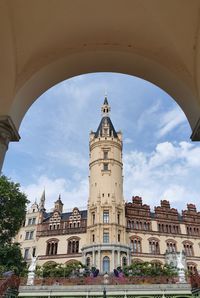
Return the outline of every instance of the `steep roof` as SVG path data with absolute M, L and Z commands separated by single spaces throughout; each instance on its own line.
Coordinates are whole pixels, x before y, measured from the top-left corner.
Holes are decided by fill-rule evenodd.
M 64 220 L 68 220 L 69 218 L 72 214 L 72 212 L 66 212 L 61 214 L 61 219 Z M 50 213 L 45 212 L 44 214 L 44 218 L 43 222 L 47 222 L 51 216 L 52 216 L 53 212 L 48 212 Z M 87 219 L 87 210 L 83 210 L 79 211 L 81 216 L 81 219 Z
M 102 134 L 103 128 L 107 122 L 109 129 L 109 136 L 114 136 L 112 137 L 118 138 L 117 134 L 110 118 L 111 117 L 105 116 L 103 117 L 102 117 L 101 121 L 98 127 L 96 132 L 95 133 L 95 138 L 98 138 L 100 135 L 102 138 Z

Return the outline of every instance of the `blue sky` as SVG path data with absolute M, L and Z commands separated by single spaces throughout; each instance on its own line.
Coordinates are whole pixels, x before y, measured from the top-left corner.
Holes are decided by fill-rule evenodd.
M 130 201 L 133 195 L 143 196 L 143 202 L 150 204 L 152 208 L 159 203 L 161 199 L 167 199 L 171 202 L 171 206 L 180 210 L 185 209 L 188 202 L 194 203 L 199 201 L 200 195 L 200 148 L 199 144 L 190 141 L 191 130 L 185 115 L 173 99 L 165 92 L 154 85 L 138 78 L 122 74 L 106 73 L 96 73 L 75 77 L 65 81 L 53 87 L 39 97 L 26 114 L 20 128 L 21 139 L 19 143 L 11 143 L 3 167 L 3 173 L 21 184 L 23 191 L 27 194 L 30 201 L 39 200 L 44 188 L 46 192 L 46 209 L 52 208 L 54 202 L 60 193 L 66 210 L 76 206 L 81 207 L 87 207 L 88 191 L 89 132 L 97 129 L 101 116 L 100 110 L 104 99 L 105 89 L 111 109 L 111 118 L 116 130 L 122 130 L 124 143 L 123 150 L 124 172 L 124 197 L 126 201 Z

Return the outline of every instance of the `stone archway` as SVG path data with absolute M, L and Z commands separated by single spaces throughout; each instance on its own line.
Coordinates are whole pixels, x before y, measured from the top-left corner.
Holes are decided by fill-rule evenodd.
M 200 33 L 200 17 L 199 13 L 200 7 L 199 1 L 183 1 L 179 0 L 162 2 L 158 0 L 138 1 L 128 0 L 126 4 L 121 0 L 102 1 L 98 3 L 90 0 L 76 2 L 72 1 L 51 1 L 45 0 L 41 2 L 33 1 L 10 1 L 2 0 L 0 14 L 0 39 L 1 43 L 0 70 L 0 164 L 2 164 L 5 152 L 10 141 L 19 141 L 18 130 L 24 115 L 33 102 L 46 90 L 62 80 L 84 73 L 104 71 L 123 73 L 140 77 L 153 83 L 169 93 L 180 106 L 184 112 L 193 131 L 192 140 L 200 140 Z

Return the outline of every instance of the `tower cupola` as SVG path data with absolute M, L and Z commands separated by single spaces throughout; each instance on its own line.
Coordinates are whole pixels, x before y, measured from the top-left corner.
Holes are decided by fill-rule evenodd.
M 63 210 L 63 205 L 60 194 L 59 197 L 57 201 L 55 203 L 54 212 L 56 210 L 60 212 L 61 214 Z
M 103 117 L 109 117 L 109 113 L 111 109 L 108 103 L 107 96 L 105 96 L 104 102 L 101 108 L 102 116 Z

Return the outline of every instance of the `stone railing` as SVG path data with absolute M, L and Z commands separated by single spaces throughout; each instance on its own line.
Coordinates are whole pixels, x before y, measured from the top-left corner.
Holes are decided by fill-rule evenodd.
M 93 277 L 86 277 L 80 276 L 82 277 L 60 278 L 36 278 L 34 284 L 36 286 L 42 286 L 47 285 L 45 286 L 58 285 L 68 286 L 77 285 L 104 285 L 105 281 L 104 276 L 100 275 L 101 276 Z M 157 276 L 155 277 L 145 276 L 120 277 L 116 277 L 112 275 L 110 275 L 107 280 L 106 284 L 112 285 L 139 284 L 175 284 L 179 281 L 177 277 L 173 277 Z M 26 285 L 26 279 L 21 279 L 20 285 L 22 286 Z
M 63 229 L 47 230 L 49 229 L 45 230 L 46 229 L 39 231 L 37 231 L 37 237 L 51 236 L 64 235 L 70 234 L 74 233 L 72 234 L 86 233 L 86 227 L 77 227 L 75 228 L 67 228 Z

